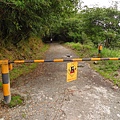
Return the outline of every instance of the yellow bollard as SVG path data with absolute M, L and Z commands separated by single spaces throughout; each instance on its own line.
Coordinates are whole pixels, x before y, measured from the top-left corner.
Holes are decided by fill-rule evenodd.
M 1 65 L 2 67 L 2 78 L 3 88 L 4 102 L 6 104 L 10 103 L 11 99 L 10 88 L 10 82 L 9 73 L 9 69 L 8 60 L 3 60 L 3 64 Z
M 98 58 L 102 57 L 101 56 L 102 47 L 101 43 L 98 47 Z

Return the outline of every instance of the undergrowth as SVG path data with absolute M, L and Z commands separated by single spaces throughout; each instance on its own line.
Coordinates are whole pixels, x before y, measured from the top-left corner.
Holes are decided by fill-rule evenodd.
M 11 61 L 18 60 L 25 60 L 30 59 L 28 60 L 33 59 L 33 60 L 36 59 L 42 59 L 46 50 L 47 50 L 48 46 L 49 45 L 44 44 L 40 38 L 35 37 L 31 37 L 31 38 L 25 41 L 22 41 L 20 42 L 15 46 L 11 44 L 5 46 L 7 47 L 2 47 L 0 54 L 0 58 L 1 60 L 3 59 L 7 59 Z M 26 74 L 30 72 L 37 67 L 37 63 L 28 64 L 24 63 L 26 64 L 13 64 L 13 70 L 10 71 L 10 78 L 11 82 L 18 77 L 24 74 Z M 1 83 L 0 81 L 0 86 L 2 86 Z

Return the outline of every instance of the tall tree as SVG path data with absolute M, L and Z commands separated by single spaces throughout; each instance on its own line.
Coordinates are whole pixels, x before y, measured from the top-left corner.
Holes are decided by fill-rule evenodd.
M 99 7 L 91 8 L 86 7 L 76 15 L 70 18 L 66 19 L 63 23 L 63 24 L 60 29 L 62 29 L 61 30 L 60 34 L 63 35 L 64 33 L 65 38 L 69 41 L 81 42 L 82 44 L 88 42 L 93 42 L 96 46 L 100 43 L 105 43 L 105 46 L 108 47 L 113 47 L 117 45 L 118 45 L 120 37 L 119 35 L 120 29 L 120 25 L 119 27 L 120 21 L 120 11 L 117 10 L 112 8 L 97 8 Z

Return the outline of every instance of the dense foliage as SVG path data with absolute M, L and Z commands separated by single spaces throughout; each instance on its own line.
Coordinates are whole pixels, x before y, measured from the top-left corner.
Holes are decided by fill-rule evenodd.
M 60 24 L 60 20 L 65 18 L 76 11 L 75 7 L 78 3 L 77 0 L 0 0 L 0 44 L 11 42 L 16 45 L 19 41 L 28 37 L 32 34 L 38 35 L 42 37 L 52 34 L 50 33 L 57 30 L 56 29 L 59 22 Z
M 99 7 L 94 8 L 90 8 L 86 7 L 86 8 L 78 13 L 77 14 L 76 16 L 66 19 L 62 24 L 61 28 L 60 29 L 60 34 L 63 36 L 69 41 L 79 42 L 83 44 L 85 43 L 89 43 L 91 42 L 95 44 L 96 45 L 100 43 L 104 44 L 106 47 L 110 47 L 114 48 L 115 47 L 119 47 L 120 45 L 120 34 L 119 36 L 120 30 L 120 11 L 116 10 L 118 9 L 110 8 L 97 8 Z
M 77 8 L 80 8 L 80 0 L 33 0 L 35 1 L 29 0 L 0 0 L 0 44 L 2 45 L 5 43 L 13 43 L 15 46 L 19 41 L 24 40 L 31 35 L 38 35 L 45 40 L 50 39 L 51 36 L 54 40 L 72 41 L 75 42 L 79 42 L 83 44 L 86 43 L 92 43 L 97 46 L 97 44 L 101 43 L 108 47 L 112 48 L 120 46 L 120 11 L 117 10 L 117 5 L 116 3 L 113 7 L 107 8 L 100 8 L 96 7 L 92 8 L 84 7 L 82 10 Z

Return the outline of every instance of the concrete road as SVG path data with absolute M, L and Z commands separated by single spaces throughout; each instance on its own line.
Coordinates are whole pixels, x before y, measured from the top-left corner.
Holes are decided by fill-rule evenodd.
M 25 76 L 21 76 L 16 82 L 16 83 L 12 85 L 12 90 L 11 92 L 19 94 L 25 97 L 26 101 L 24 106 L 18 106 L 14 108 L 1 108 L 0 111 L 0 118 L 4 118 L 4 120 L 119 120 L 120 118 L 120 93 L 119 89 L 113 89 L 113 85 L 107 80 L 106 80 L 96 72 L 90 68 L 89 64 L 85 62 L 80 62 L 78 65 L 78 79 L 74 81 L 70 82 L 66 82 L 66 69 L 67 63 L 45 63 L 39 64 L 38 68 L 32 73 L 29 74 Z M 50 48 L 46 54 L 46 59 L 50 60 L 56 58 L 69 59 L 74 58 L 78 58 L 76 54 L 71 50 L 62 46 L 61 45 L 56 43 L 51 43 Z

